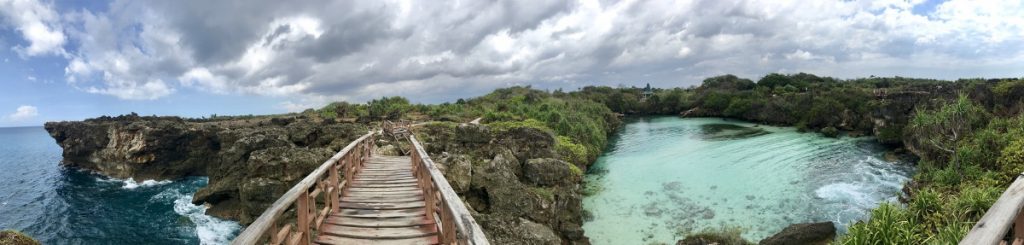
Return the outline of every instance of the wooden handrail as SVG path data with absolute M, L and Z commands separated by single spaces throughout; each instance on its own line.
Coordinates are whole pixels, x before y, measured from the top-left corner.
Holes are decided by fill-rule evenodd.
M 345 184 L 340 179 L 339 172 L 343 172 L 346 178 L 354 175 L 368 158 L 373 147 L 373 139 L 377 132 L 369 132 L 351 143 L 329 159 L 290 189 L 275 202 L 233 240 L 232 244 L 256 244 L 265 238 L 269 238 L 269 243 L 274 244 L 288 243 L 293 244 L 309 244 L 314 229 L 318 229 L 330 211 L 338 209 L 338 202 L 339 196 L 345 189 Z M 283 213 L 288 210 L 295 205 L 296 221 L 293 229 L 293 224 L 287 224 L 279 228 L 279 222 Z M 317 199 L 319 195 L 324 195 L 325 208 L 321 209 L 316 209 Z
M 972 228 L 958 244 L 964 245 L 985 244 L 999 244 L 1007 242 L 1004 240 L 1011 231 L 1011 225 L 1013 227 L 1009 242 L 1013 244 L 1024 244 L 1024 215 L 1021 215 L 1022 207 L 1024 207 L 1024 172 L 1016 178 L 1016 179 L 995 202 L 984 215 Z
M 457 195 L 443 175 L 431 159 L 423 147 L 416 139 L 414 135 L 410 135 L 409 139 L 414 149 L 411 154 L 414 173 L 419 181 L 418 182 L 425 198 L 427 217 L 435 219 L 439 224 L 441 244 L 461 244 L 488 245 L 489 243 L 484 233 L 462 201 Z

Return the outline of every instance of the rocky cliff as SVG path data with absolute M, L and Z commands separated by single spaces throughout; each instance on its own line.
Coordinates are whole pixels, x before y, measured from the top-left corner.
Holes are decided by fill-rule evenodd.
M 143 179 L 173 179 L 185 176 L 209 176 L 209 184 L 195 194 L 193 203 L 210 205 L 209 215 L 236 220 L 243 224 L 249 224 L 283 193 L 337 151 L 367 131 L 368 127 L 362 124 L 320 122 L 300 116 L 270 117 L 215 121 L 192 121 L 174 117 L 144 117 L 130 116 L 104 117 L 76 122 L 49 122 L 45 128 L 64 150 L 64 165 L 93 170 L 112 177 Z M 525 127 L 496 130 L 484 125 L 459 125 L 451 123 L 432 123 L 415 130 L 429 153 L 470 208 L 490 239 L 496 244 L 587 244 L 582 228 L 582 197 L 580 193 L 583 171 L 564 160 L 555 149 L 555 137 L 548 131 Z M 378 141 L 377 154 L 396 155 L 401 153 L 395 146 L 407 147 L 408 142 Z
M 577 167 L 563 160 L 566 156 L 560 156 L 555 149 L 555 138 L 551 133 L 528 127 L 523 127 L 497 130 L 484 125 L 441 123 L 434 123 L 417 130 L 417 134 L 434 160 L 442 170 L 455 190 L 465 201 L 493 243 L 498 244 L 588 244 L 582 228 L 582 197 L 581 193 L 582 173 Z
M 192 121 L 174 117 L 143 117 L 128 115 L 116 117 L 105 117 L 73 122 L 48 122 L 44 127 L 63 149 L 63 165 L 97 171 L 102 174 L 118 178 L 151 179 L 174 179 L 186 176 L 209 176 L 209 184 L 194 195 L 194 204 L 210 204 L 209 214 L 219 217 L 237 220 L 246 225 L 260 215 L 266 207 L 334 153 L 369 130 L 363 124 L 320 122 L 300 116 L 265 117 L 212 121 Z

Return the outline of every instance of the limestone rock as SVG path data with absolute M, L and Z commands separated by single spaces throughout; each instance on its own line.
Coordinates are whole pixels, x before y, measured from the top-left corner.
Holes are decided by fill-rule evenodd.
M 543 186 L 552 186 L 579 182 L 579 176 L 573 174 L 570 168 L 570 163 L 561 160 L 550 158 L 540 158 L 538 159 L 530 159 L 524 166 L 523 172 L 526 179 L 533 184 Z
M 789 245 L 820 244 L 822 245 L 831 243 L 836 235 L 836 228 L 832 222 L 821 222 L 819 223 L 810 223 L 794 224 L 787 227 L 778 233 L 770 237 L 760 241 L 760 245 Z

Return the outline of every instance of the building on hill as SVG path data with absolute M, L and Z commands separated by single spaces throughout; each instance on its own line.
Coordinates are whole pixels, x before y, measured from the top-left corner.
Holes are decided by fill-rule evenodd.
M 653 95 L 653 90 L 648 82 L 645 87 L 642 91 L 642 96 L 641 100 L 642 102 L 647 100 L 647 99 Z

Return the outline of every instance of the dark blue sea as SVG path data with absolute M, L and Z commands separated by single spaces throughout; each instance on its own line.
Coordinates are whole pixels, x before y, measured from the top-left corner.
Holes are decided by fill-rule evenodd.
M 23 127 L 19 128 L 0 128 L 0 229 L 12 229 L 21 231 L 46 244 L 227 244 L 241 229 L 236 222 L 215 218 L 204 214 L 205 207 L 191 204 L 192 193 L 207 184 L 207 178 L 195 177 L 172 181 L 134 180 L 130 179 L 125 180 L 109 178 L 91 172 L 60 166 L 61 149 L 42 127 Z

